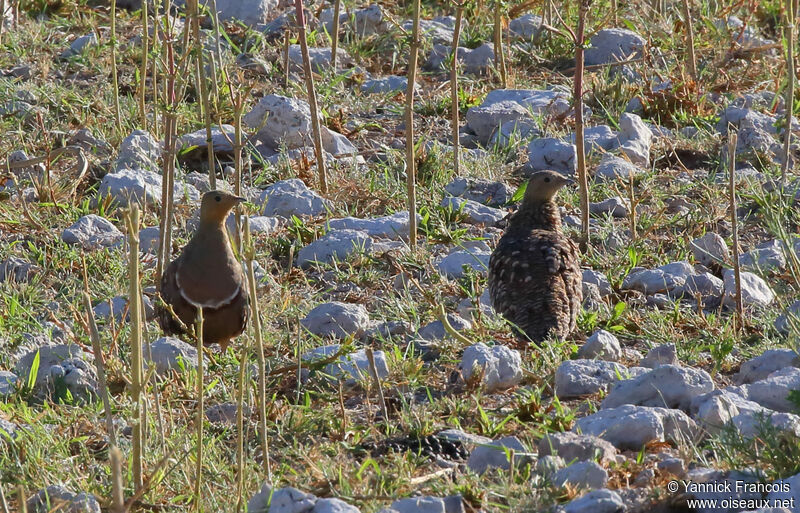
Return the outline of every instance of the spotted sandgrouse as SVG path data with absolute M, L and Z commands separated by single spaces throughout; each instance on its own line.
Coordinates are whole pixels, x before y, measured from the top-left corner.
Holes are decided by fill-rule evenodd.
M 562 339 L 574 330 L 582 299 L 582 275 L 578 250 L 575 244 L 562 233 L 560 213 L 554 198 L 559 189 L 572 181 L 554 171 L 539 171 L 530 178 L 520 208 L 510 216 L 507 228 L 490 257 L 488 280 L 490 297 L 496 311 L 512 323 L 516 335 L 540 343 L 551 335 Z
M 203 309 L 203 341 L 206 345 L 218 343 L 224 352 L 232 338 L 241 334 L 245 329 L 249 313 L 249 297 L 242 269 L 232 250 L 225 225 L 226 218 L 231 210 L 244 199 L 216 189 L 203 195 L 200 211 L 200 223 L 194 235 L 178 257 L 165 270 L 161 279 L 161 295 L 165 303 L 170 305 L 178 318 L 187 326 L 194 326 L 198 307 Z M 183 334 L 182 328 L 165 307 L 161 306 L 158 312 L 159 324 L 166 334 Z

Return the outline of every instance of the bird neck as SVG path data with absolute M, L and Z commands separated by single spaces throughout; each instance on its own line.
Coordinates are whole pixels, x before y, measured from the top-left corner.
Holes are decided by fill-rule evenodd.
M 560 231 L 561 227 L 561 216 L 557 204 L 551 200 L 531 202 L 524 202 L 516 213 L 511 218 L 509 224 L 509 229 L 526 230 L 539 229 L 551 231 Z
M 194 239 L 196 243 L 202 246 L 216 245 L 220 245 L 227 249 L 230 245 L 228 234 L 225 226 L 224 221 L 214 220 L 202 220 L 196 232 Z

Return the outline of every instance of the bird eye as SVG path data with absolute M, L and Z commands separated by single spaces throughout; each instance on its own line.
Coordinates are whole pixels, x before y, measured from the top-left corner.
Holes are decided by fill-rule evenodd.
M 220 195 L 216 195 L 218 196 L 215 196 L 215 200 L 218 202 L 222 201 L 221 200 L 221 196 Z
M 549 182 L 551 181 L 550 177 L 545 177 L 544 180 L 545 182 Z

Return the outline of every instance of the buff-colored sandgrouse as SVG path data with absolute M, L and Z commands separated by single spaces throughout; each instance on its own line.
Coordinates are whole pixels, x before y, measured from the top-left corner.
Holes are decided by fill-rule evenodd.
M 231 339 L 241 334 L 245 329 L 249 314 L 249 295 L 241 265 L 234 255 L 225 225 L 225 221 L 230 211 L 245 199 L 216 189 L 203 195 L 201 204 L 199 225 L 195 233 L 178 258 L 171 262 L 161 277 L 161 295 L 165 303 L 169 304 L 178 318 L 187 326 L 195 326 L 198 308 L 203 307 L 203 341 L 205 345 L 218 343 L 224 353 Z M 159 324 L 166 334 L 184 334 L 182 327 L 162 304 L 158 311 Z
M 488 283 L 490 296 L 494 309 L 511 322 L 518 337 L 540 343 L 550 335 L 562 339 L 574 330 L 582 301 L 582 274 L 578 249 L 574 243 L 562 233 L 560 212 L 554 198 L 560 188 L 573 181 L 556 172 L 540 171 L 530 177 L 520 208 L 510 216 L 506 230 L 492 254 L 489 262 Z

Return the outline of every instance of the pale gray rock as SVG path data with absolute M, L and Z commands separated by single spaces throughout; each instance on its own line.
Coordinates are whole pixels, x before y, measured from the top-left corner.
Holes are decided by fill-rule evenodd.
M 302 326 L 314 335 L 324 338 L 345 338 L 349 336 L 360 337 L 369 327 L 370 323 L 369 314 L 363 305 L 335 301 L 321 304 L 312 309 L 301 321 Z
M 90 214 L 82 217 L 69 227 L 64 230 L 62 234 L 62 240 L 69 245 L 78 245 L 87 250 L 94 250 L 102 248 L 113 247 L 120 245 L 124 237 L 121 231 L 114 226 L 111 222 L 104 218 L 94 214 Z
M 35 382 L 37 386 L 42 385 L 48 378 L 50 368 L 59 364 L 64 361 L 75 358 L 88 358 L 81 348 L 74 344 L 50 344 L 37 347 L 24 353 L 17 361 L 14 368 L 14 373 L 26 381 L 29 377 L 32 370 L 32 364 L 37 352 L 39 353 L 39 366 L 36 377 Z
M 249 218 L 249 227 L 251 234 L 264 234 L 268 235 L 278 230 L 283 224 L 282 219 L 274 216 L 253 216 Z M 226 228 L 230 234 L 236 233 L 235 215 L 231 213 L 226 220 Z M 244 233 L 244 218 L 242 221 L 242 230 Z
M 732 424 L 737 430 L 740 436 L 746 439 L 752 439 L 758 437 L 763 437 L 767 430 L 773 430 L 776 432 L 784 432 L 789 435 L 796 437 L 800 436 L 800 416 L 789 413 L 766 410 L 762 412 L 743 411 L 731 419 Z
M 509 22 L 509 30 L 514 37 L 522 40 L 529 41 L 538 39 L 544 30 L 542 26 L 542 17 L 529 13 L 514 19 Z
M 428 39 L 435 45 L 451 45 L 454 34 L 454 23 L 452 18 L 439 17 L 432 20 L 422 19 L 419 22 L 421 38 Z M 406 20 L 402 26 L 410 34 L 413 27 L 413 20 Z
M 147 364 L 152 362 L 155 367 L 156 372 L 160 375 L 168 374 L 172 370 L 180 372 L 184 369 L 193 369 L 197 367 L 198 355 L 196 347 L 179 339 L 171 337 L 161 337 L 150 344 L 144 351 L 144 356 Z
M 123 321 L 129 321 L 130 315 L 127 296 L 115 296 L 109 300 L 103 301 L 97 304 L 93 309 L 93 313 L 95 318 L 108 323 L 112 316 L 117 325 Z M 143 313 L 147 321 L 154 319 L 155 311 L 148 296 L 142 295 L 145 312 Z
M 796 300 L 777 318 L 774 324 L 775 329 L 782 335 L 788 335 L 790 332 L 793 326 L 800 326 L 800 300 Z M 2 266 L 0 263 L 0 282 L 2 282 Z
M 94 495 L 85 492 L 75 493 L 66 488 L 61 485 L 51 485 L 41 490 L 26 500 L 26 508 L 29 513 L 49 513 L 55 511 L 63 513 L 100 513 L 101 509 L 100 505 Z
M 87 49 L 98 45 L 97 37 L 95 33 L 90 33 L 76 38 L 71 44 L 69 48 L 63 51 L 59 56 L 63 59 L 67 59 L 82 54 Z
M 481 343 L 466 347 L 459 367 L 465 381 L 469 381 L 475 375 L 482 375 L 482 383 L 488 393 L 506 389 L 518 385 L 523 379 L 520 352 L 502 345 L 495 345 L 491 347 Z
M 587 493 L 573 500 L 562 506 L 557 506 L 556 513 L 621 513 L 626 511 L 627 507 L 619 495 L 614 491 L 607 489 L 599 489 Z
M 160 237 L 160 229 L 157 225 L 153 227 L 148 227 L 142 228 L 139 232 L 140 251 L 143 253 L 157 254 Z
M 610 442 L 620 450 L 639 450 L 645 445 L 653 441 L 681 440 L 685 437 L 691 437 L 696 429 L 695 424 L 683 411 L 631 405 L 624 405 L 616 408 L 604 408 L 594 414 L 578 419 L 573 427 L 573 431 L 602 438 Z
M 555 486 L 560 487 L 568 486 L 571 488 L 592 490 L 593 489 L 603 488 L 608 482 L 608 474 L 604 468 L 592 461 L 579 461 L 557 471 L 553 474 L 552 481 Z
M 465 319 L 470 319 L 475 317 L 480 310 L 480 315 L 486 318 L 494 317 L 496 314 L 492 306 L 490 297 L 487 289 L 477 298 L 477 302 L 472 298 L 468 297 L 461 301 L 457 307 L 457 311 L 460 316 Z
M 575 145 L 567 143 L 555 138 L 540 138 L 532 140 L 528 147 L 528 162 L 525 167 L 526 171 L 531 172 L 542 170 L 553 170 L 568 175 L 574 175 L 576 168 L 576 150 Z
M 469 108 L 466 114 L 467 125 L 476 135 L 479 142 L 485 145 L 502 129 L 506 133 L 516 133 L 522 138 L 532 135 L 538 135 L 538 128 L 530 110 L 518 102 L 509 100 L 490 103 L 485 101 L 479 106 Z
M 394 240 L 402 239 L 407 240 L 409 232 L 409 216 L 408 211 L 400 211 L 391 215 L 369 219 L 362 219 L 353 217 L 349 217 L 329 220 L 327 224 L 333 230 L 346 229 L 366 232 L 369 236 L 379 238 L 386 238 Z
M 312 513 L 360 513 L 360 510 L 356 507 L 336 498 L 321 498 L 316 501 Z
M 445 502 L 442 498 L 425 496 L 419 497 L 411 497 L 394 501 L 388 509 L 383 511 L 394 513 L 448 513 Z
M 650 166 L 650 160 L 649 154 L 652 141 L 652 131 L 646 126 L 638 115 L 630 113 L 623 113 L 619 120 L 620 129 L 620 133 L 618 137 L 620 150 L 628 157 L 633 164 L 647 168 Z
M 265 482 L 259 491 L 250 498 L 247 504 L 247 509 L 248 513 L 308 513 L 313 512 L 317 499 L 314 495 L 305 493 L 292 487 L 281 488 L 273 491 L 272 487 Z
M 771 304 L 775 298 L 775 294 L 766 282 L 760 277 L 748 271 L 741 271 L 741 277 L 742 303 L 745 308 L 750 308 L 765 307 Z M 736 281 L 733 269 L 727 269 L 723 272 L 724 288 L 723 305 L 730 309 L 736 309 Z
M 591 461 L 610 462 L 615 461 L 617 453 L 616 449 L 610 442 L 595 436 L 574 433 L 569 431 L 560 433 L 550 433 L 544 436 L 538 445 L 539 456 L 556 455 L 568 462 L 593 460 Z
M 494 441 L 489 444 L 476 447 L 471 453 L 467 465 L 469 469 L 478 474 L 482 474 L 490 469 L 497 468 L 505 470 L 510 469 L 510 463 L 506 453 L 506 449 L 512 450 L 516 453 L 526 454 L 526 449 L 517 437 L 509 436 Z M 520 460 L 515 458 L 516 462 Z
M 747 400 L 755 402 L 766 408 L 781 412 L 793 412 L 796 408 L 788 397 L 790 391 L 800 389 L 800 369 L 793 367 L 786 367 L 772 373 L 766 378 L 747 384 L 727 387 L 727 390 L 740 396 Z
M 177 141 L 176 146 L 177 151 L 181 154 L 181 159 L 186 159 L 193 155 L 196 159 L 207 152 L 208 145 L 206 129 L 203 128 L 196 131 L 180 136 Z M 233 151 L 232 141 L 235 141 L 235 127 L 227 124 L 212 126 L 211 130 L 212 134 L 211 138 L 214 152 L 216 154 L 231 155 Z
M 745 269 L 759 273 L 768 272 L 778 272 L 782 271 L 786 268 L 787 260 L 782 243 L 778 240 L 773 240 L 758 245 L 749 251 L 740 255 L 740 266 Z
M 647 368 L 656 368 L 662 365 L 680 366 L 680 363 L 677 356 L 676 344 L 672 343 L 667 344 L 661 344 L 650 349 L 644 358 L 640 361 L 639 366 Z
M 445 186 L 445 192 L 455 197 L 459 197 L 493 207 L 500 207 L 508 203 L 513 198 L 513 192 L 511 188 L 503 182 L 461 177 L 455 177 L 452 181 Z
M 216 0 L 216 3 L 212 4 L 211 0 L 204 0 L 200 3 L 211 11 L 213 5 L 217 5 L 216 6 L 220 20 L 232 20 L 239 21 L 251 27 L 266 23 L 274 14 L 279 5 L 278 0 Z
M 628 376 L 628 370 L 622 365 L 615 362 L 581 359 L 583 360 L 568 360 L 561 363 L 558 367 L 555 374 L 555 383 L 556 395 L 562 399 L 577 397 L 592 394 L 605 389 L 613 382 Z
M 692 401 L 691 408 L 693 418 L 697 421 L 710 433 L 715 434 L 721 432 L 725 426 L 732 422 L 734 418 L 740 415 L 768 414 L 769 410 L 754 402 L 749 401 L 730 391 L 717 389 L 707 394 L 695 397 Z
M 627 201 L 619 196 L 614 196 L 616 197 L 607 198 L 603 201 L 590 203 L 589 207 L 591 215 L 600 216 L 605 216 L 609 215 L 615 218 L 622 218 L 627 217 L 630 213 L 630 208 Z
M 386 18 L 380 5 L 373 4 L 361 9 L 357 9 L 351 14 L 341 12 L 339 18 L 340 25 L 339 30 L 341 35 L 347 31 L 353 31 L 358 36 L 362 37 L 374 34 L 380 34 L 384 33 L 392 28 L 391 24 Z M 326 8 L 320 13 L 319 22 L 329 34 L 332 34 L 333 30 L 334 8 Z
M 160 205 L 162 184 L 162 176 L 154 172 L 145 170 L 124 168 L 116 172 L 105 175 L 100 184 L 98 191 L 98 197 L 110 196 L 120 207 L 127 207 L 132 200 L 140 205 L 156 206 Z M 177 181 L 173 188 L 173 197 L 176 204 L 199 201 L 200 197 L 199 191 L 189 184 L 183 184 Z
M 482 274 L 487 273 L 491 252 L 485 251 L 475 251 L 461 250 L 455 251 L 440 259 L 436 264 L 437 269 L 439 273 L 451 279 L 456 279 L 461 278 L 464 274 L 464 265 Z
M 800 357 L 794 349 L 771 349 L 766 351 L 762 354 L 743 363 L 742 364 L 738 373 L 734 377 L 735 384 L 748 384 L 765 379 L 774 372 L 787 367 L 800 367 Z
M 402 76 L 388 76 L 381 78 L 368 80 L 363 83 L 361 87 L 361 92 L 369 94 L 385 94 L 390 93 L 394 94 L 406 91 L 408 86 L 407 78 Z
M 622 356 L 622 349 L 616 336 L 605 330 L 600 329 L 594 332 L 580 348 L 577 353 L 578 358 L 583 359 L 597 359 L 611 361 L 618 361 Z
M 11 256 L 5 260 L 0 261 L 0 283 L 7 282 L 5 281 L 20 283 L 28 282 L 37 274 L 42 270 L 39 267 L 27 261 L 17 257 Z
M 373 241 L 365 231 L 340 229 L 330 231 L 326 235 L 307 245 L 298 252 L 296 265 L 304 268 L 319 263 L 326 264 L 343 260 L 361 251 L 368 253 L 371 251 Z
M 484 205 L 475 201 L 458 197 L 449 196 L 442 199 L 440 204 L 443 208 L 464 214 L 466 223 L 477 225 L 487 225 L 492 226 L 501 220 L 506 216 L 506 211 Z
M 690 472 L 688 476 L 689 483 L 686 487 L 682 484 L 679 488 L 681 492 L 686 492 L 684 496 L 700 500 L 720 503 L 734 499 L 738 501 L 753 501 L 762 499 L 762 493 L 748 490 L 742 486 L 746 484 L 754 484 L 762 481 L 762 477 L 754 473 L 735 471 L 724 471 Z M 741 511 L 741 508 L 707 508 L 700 507 L 695 510 L 699 513 L 717 513 L 721 511 Z M 710 486 L 703 487 L 707 482 Z
M 601 296 L 604 297 L 611 294 L 613 291 L 609 281 L 605 274 L 601 272 L 588 269 L 582 271 L 582 278 L 583 282 L 593 284 L 597 286 Z
M 665 272 L 659 269 L 646 270 L 633 271 L 624 278 L 621 288 L 624 290 L 629 289 L 636 290 L 647 295 L 652 295 L 658 293 L 667 292 L 677 287 L 681 286 L 685 283 L 678 280 L 672 275 Z
M 590 40 L 591 44 L 585 53 L 585 62 L 587 66 L 607 64 L 631 59 L 641 57 L 646 41 L 645 39 L 635 32 L 626 29 L 614 28 L 599 30 Z
M 490 43 L 486 43 L 474 49 L 459 47 L 457 53 L 459 62 L 464 73 L 470 74 L 483 75 L 487 74 L 492 68 L 494 59 L 493 45 Z M 433 48 L 427 59 L 423 65 L 423 69 L 427 71 L 445 71 L 449 70 L 449 62 L 451 59 L 452 48 L 450 44 L 434 44 Z
M 706 371 L 700 369 L 684 368 L 673 365 L 662 365 L 633 379 L 618 382 L 612 386 L 607 396 L 602 403 L 602 408 L 614 408 L 627 404 L 673 408 L 688 410 L 693 398 L 714 389 L 714 382 Z
M 330 47 L 309 47 L 309 57 L 311 64 L 311 69 L 318 74 L 330 70 L 332 50 Z M 289 46 L 289 53 L 290 69 L 296 72 L 302 72 L 303 68 L 303 60 L 300 44 L 294 44 Z M 338 47 L 336 54 L 337 58 L 336 63 L 339 69 L 352 67 L 354 62 L 352 58 L 345 49 Z
M 141 130 L 135 130 L 120 143 L 117 157 L 112 166 L 112 173 L 118 172 L 124 169 L 139 170 L 144 170 L 156 173 L 161 173 L 161 168 L 158 163 L 162 153 L 161 145 L 149 132 Z
M 704 307 L 711 309 L 716 308 L 721 303 L 724 290 L 724 282 L 711 273 L 705 272 L 700 274 L 691 276 L 687 278 L 682 291 L 685 299 L 687 297 L 693 299 L 699 295 Z
M 19 381 L 17 375 L 12 372 L 8 371 L 0 371 L 0 398 L 6 397 L 14 393 L 17 389 Z
M 306 101 L 278 95 L 270 94 L 262 98 L 243 118 L 243 122 L 249 129 L 257 129 L 256 138 L 272 148 L 277 148 L 284 144 L 290 149 L 298 148 L 312 144 L 312 130 L 310 108 Z
M 608 125 L 598 125 L 584 128 L 584 140 L 587 153 L 591 154 L 599 151 L 603 153 L 603 157 L 601 160 L 601 166 L 607 157 L 613 157 L 613 155 L 606 153 L 615 149 L 619 146 L 619 134 L 611 129 Z M 575 143 L 576 137 L 573 132 L 568 138 L 569 142 Z M 628 161 L 622 159 L 626 164 Z M 599 178 L 596 171 L 596 178 Z
M 432 341 L 442 340 L 450 337 L 441 321 L 437 320 L 429 323 L 418 330 L 418 336 L 422 339 Z M 457 315 L 450 313 L 447 314 L 447 319 L 451 326 L 457 331 L 462 331 L 472 329 L 472 323 L 469 321 Z
M 47 375 L 43 386 L 37 386 L 35 392 L 39 395 L 43 394 L 54 401 L 75 401 L 79 403 L 89 403 L 97 397 L 97 375 L 95 367 L 81 358 L 76 357 L 63 360 L 47 369 Z
M 325 366 L 324 373 L 334 378 L 344 378 L 346 386 L 353 386 L 357 381 L 370 379 L 372 375 L 370 365 L 364 348 L 352 353 L 341 355 L 338 360 Z M 313 362 L 329 358 L 341 350 L 341 346 L 336 344 L 319 347 L 301 356 L 305 362 Z M 385 352 L 376 349 L 373 353 L 377 373 L 380 380 L 389 376 L 389 370 Z
M 295 178 L 274 183 L 263 191 L 255 202 L 258 206 L 263 207 L 262 213 L 266 216 L 280 216 L 288 218 L 294 215 L 299 216 L 316 216 L 324 213 L 332 206 L 330 202 L 309 188 L 299 179 Z
M 800 504 L 800 473 L 793 476 L 780 480 L 774 482 L 774 491 L 769 492 L 766 497 L 771 504 L 775 504 L 779 501 L 790 501 L 787 503 L 796 505 Z M 785 508 L 787 512 L 796 510 L 794 509 Z M 775 510 L 779 508 L 771 508 Z
M 87 128 L 81 128 L 73 132 L 66 145 L 78 146 L 88 153 L 99 155 L 106 155 L 112 152 L 112 148 L 109 143 L 93 135 L 91 131 Z
M 721 30 L 726 29 L 731 38 L 737 42 L 741 47 L 746 49 L 767 46 L 774 43 L 774 41 L 760 37 L 758 34 L 757 24 L 746 23 L 738 17 L 731 15 L 725 20 L 718 20 L 714 21 L 714 25 Z
M 715 264 L 719 265 L 730 260 L 730 251 L 724 240 L 718 233 L 708 232 L 700 238 L 694 239 L 689 246 L 695 259 L 704 266 L 709 267 Z
M 629 183 L 631 177 L 635 177 L 645 173 L 642 169 L 633 164 L 628 160 L 609 154 L 604 154 L 598 166 L 595 170 L 594 176 L 596 181 L 609 181 L 618 180 L 625 184 Z

